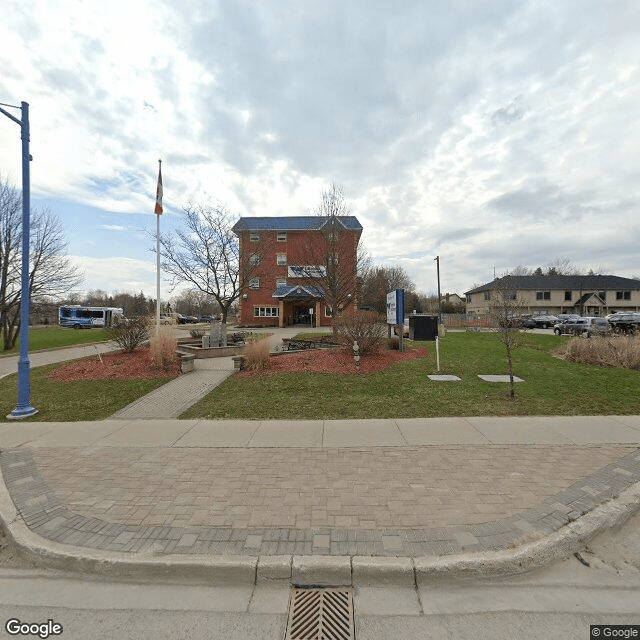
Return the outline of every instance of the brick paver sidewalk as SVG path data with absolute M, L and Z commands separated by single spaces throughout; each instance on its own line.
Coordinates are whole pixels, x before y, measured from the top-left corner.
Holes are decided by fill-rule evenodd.
M 78 545 L 110 550 L 198 553 L 421 555 L 508 547 L 549 533 L 640 480 L 640 454 L 634 445 L 571 446 L 567 445 L 451 446 L 344 448 L 213 448 L 203 449 L 94 447 L 83 449 L 39 448 L 4 451 L 0 457 L 5 481 L 28 526 L 46 538 Z

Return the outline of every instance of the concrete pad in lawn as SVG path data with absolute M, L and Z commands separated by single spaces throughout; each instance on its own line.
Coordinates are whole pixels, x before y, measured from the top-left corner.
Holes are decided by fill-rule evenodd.
M 403 446 L 407 444 L 397 426 L 395 420 L 389 419 L 366 419 L 364 420 L 327 420 L 324 424 L 324 446 L 328 447 L 351 446 Z
M 103 438 L 98 444 L 102 446 L 113 446 L 170 447 L 194 426 L 194 421 L 182 421 L 175 419 L 138 419 L 129 421 L 119 430 Z
M 248 446 L 253 447 L 322 447 L 323 431 L 323 420 L 278 420 L 276 421 L 262 421 L 250 440 Z
M 430 380 L 440 382 L 452 382 L 459 381 L 462 379 L 458 376 L 447 374 L 435 374 L 427 376 Z
M 241 420 L 198 420 L 190 422 L 193 426 L 181 437 L 174 443 L 173 447 L 243 447 L 247 446 L 252 436 L 259 426 L 259 421 Z
M 558 430 L 551 424 L 536 417 L 513 417 L 509 418 L 497 417 L 471 417 L 467 419 L 491 444 L 572 444 L 572 440 Z
M 430 445 L 463 444 L 489 444 L 489 440 L 484 436 L 465 418 L 449 417 L 441 418 L 423 418 L 397 419 L 396 423 L 408 445 Z
M 496 375 L 482 374 L 478 374 L 479 378 L 485 381 L 495 383 L 505 383 L 503 382 L 510 383 L 510 375 Z M 516 376 L 513 376 L 514 382 L 524 382 L 524 380 Z

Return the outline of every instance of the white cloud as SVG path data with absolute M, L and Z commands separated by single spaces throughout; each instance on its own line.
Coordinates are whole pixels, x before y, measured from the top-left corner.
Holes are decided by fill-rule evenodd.
M 220 200 L 240 215 L 302 215 L 314 209 L 324 188 L 334 181 L 342 184 L 365 228 L 364 239 L 374 258 L 404 264 L 420 289 L 433 289 L 433 257 L 441 255 L 444 287 L 459 292 L 516 264 L 536 266 L 564 256 L 589 269 L 593 261 L 622 276 L 640 273 L 637 256 L 640 156 L 635 132 L 640 91 L 637 28 L 640 6 L 631 0 L 542 3 L 532 0 L 448 4 L 408 0 L 399 4 L 330 1 L 316 6 L 268 1 L 253 3 L 148 2 L 141 0 L 69 3 L 64 0 L 6 0 L 0 30 L 0 102 L 29 101 L 31 106 L 32 191 L 40 197 L 78 203 L 110 212 L 104 232 L 130 230 L 131 215 L 153 211 L 158 158 L 162 158 L 167 217 L 190 201 Z M 0 122 L 0 173 L 21 176 L 18 127 L 3 118 Z M 141 284 L 149 275 L 127 277 L 115 258 L 90 276 L 109 289 L 126 282 Z M 132 257 L 141 239 L 131 234 Z M 77 240 L 69 227 L 72 252 Z

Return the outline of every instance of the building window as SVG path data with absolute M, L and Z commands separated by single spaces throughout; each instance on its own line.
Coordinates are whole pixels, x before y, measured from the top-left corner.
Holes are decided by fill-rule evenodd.
M 308 265 L 304 266 L 288 266 L 288 277 L 293 278 L 321 278 L 326 276 L 326 267 L 322 266 L 315 266 Z
M 268 306 L 266 307 L 254 307 L 254 317 L 279 317 L 279 307 L 272 307 Z
M 286 242 L 287 238 L 287 233 L 285 232 L 278 232 L 277 235 L 277 241 L 280 242 Z
M 472 301 L 472 296 L 470 294 L 466 294 L 465 297 L 465 299 L 467 303 L 471 303 Z
M 260 278 L 258 277 L 254 277 L 249 280 L 249 288 L 255 290 L 259 289 L 260 285 Z
M 287 263 L 287 255 L 285 254 L 277 254 L 277 265 L 280 266 L 285 266 Z
M 250 241 L 253 242 L 259 242 L 260 240 L 260 234 L 256 232 L 250 232 L 249 237 Z
M 617 291 L 616 294 L 616 300 L 630 300 L 631 298 L 631 292 L 630 290 L 628 291 Z
M 564 296 L 564 300 L 567 301 L 571 301 L 572 299 L 572 291 L 568 290 L 566 290 Z
M 332 309 L 331 307 L 327 306 L 325 306 L 325 317 L 331 317 L 333 316 Z
M 551 296 L 549 291 L 537 291 L 536 294 L 536 300 L 550 300 Z
M 252 266 L 257 266 L 260 262 L 260 255 L 255 253 L 249 256 L 249 264 Z
M 277 278 L 276 279 L 276 286 L 282 286 L 287 284 L 287 282 L 286 278 L 279 277 Z
M 484 294 L 484 300 L 487 301 L 491 300 L 491 292 L 489 291 L 485 291 Z

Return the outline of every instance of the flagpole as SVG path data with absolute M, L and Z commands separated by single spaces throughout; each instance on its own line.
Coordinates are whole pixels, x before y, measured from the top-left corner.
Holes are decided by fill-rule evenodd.
M 158 185 L 155 211 L 157 219 L 156 249 L 157 263 L 157 283 L 156 323 L 156 335 L 159 335 L 160 319 L 160 218 L 162 211 L 162 199 L 163 191 L 161 173 L 161 159 L 159 159 L 159 170 Z

